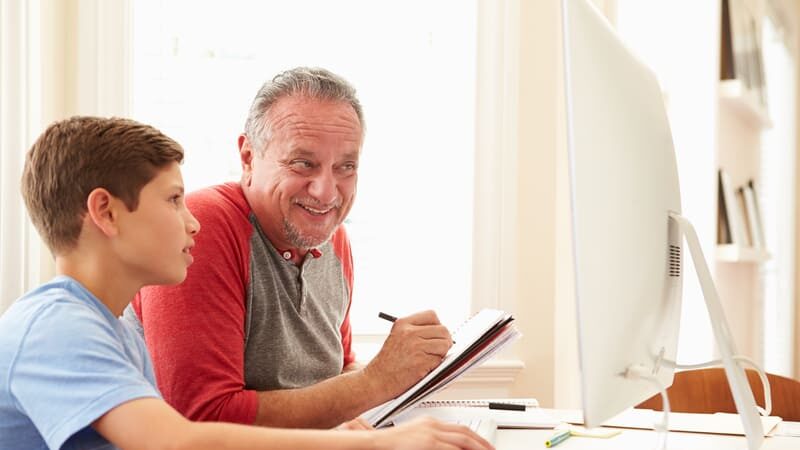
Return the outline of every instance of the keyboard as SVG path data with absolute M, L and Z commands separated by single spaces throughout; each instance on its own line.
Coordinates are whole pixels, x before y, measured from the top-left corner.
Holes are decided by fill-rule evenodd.
M 477 434 L 493 445 L 494 445 L 497 426 L 496 422 L 490 418 L 466 418 L 457 420 L 454 423 L 468 427 Z

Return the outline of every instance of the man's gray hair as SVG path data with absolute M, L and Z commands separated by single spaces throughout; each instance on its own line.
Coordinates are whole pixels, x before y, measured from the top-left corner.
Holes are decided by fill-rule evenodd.
M 362 139 L 365 128 L 362 107 L 357 97 L 355 88 L 341 77 L 325 69 L 320 68 L 298 67 L 278 74 L 270 81 L 265 82 L 259 90 L 250 108 L 245 125 L 245 135 L 259 153 L 264 152 L 271 137 L 271 124 L 267 115 L 271 107 L 281 98 L 293 95 L 301 95 L 320 100 L 338 101 L 345 102 L 351 105 L 357 115 L 361 127 Z

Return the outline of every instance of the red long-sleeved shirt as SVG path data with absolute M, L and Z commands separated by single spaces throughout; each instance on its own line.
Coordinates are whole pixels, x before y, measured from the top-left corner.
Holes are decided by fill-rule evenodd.
M 238 184 L 229 183 L 202 190 L 187 196 L 187 205 L 202 225 L 193 249 L 194 263 L 189 268 L 186 280 L 177 286 L 156 286 L 143 289 L 131 304 L 144 329 L 145 340 L 152 357 L 159 389 L 167 402 L 191 420 L 210 420 L 252 424 L 257 417 L 257 390 L 289 388 L 317 382 L 341 372 L 342 368 L 356 359 L 352 351 L 349 312 L 353 279 L 350 246 L 344 229 L 340 227 L 329 242 L 320 247 L 319 261 L 304 261 L 302 270 L 286 264 L 256 226 L 254 216 Z M 298 367 L 303 376 L 295 378 Z

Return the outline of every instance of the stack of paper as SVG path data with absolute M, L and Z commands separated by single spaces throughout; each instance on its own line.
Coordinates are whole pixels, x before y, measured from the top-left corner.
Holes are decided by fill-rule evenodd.
M 739 414 L 721 413 L 705 414 L 672 412 L 669 414 L 668 429 L 672 431 L 740 435 L 745 435 Z M 645 429 L 653 429 L 655 422 L 660 420 L 663 412 L 646 409 L 631 408 L 604 422 L 602 426 L 611 427 Z M 583 424 L 582 413 L 578 410 L 558 410 L 551 412 L 553 416 L 565 422 L 576 424 Z M 783 420 L 779 416 L 760 416 L 765 437 Z
M 452 333 L 455 343 L 442 362 L 424 378 L 398 397 L 364 413 L 361 417 L 376 427 L 386 426 L 392 422 L 392 418 L 417 404 L 430 395 L 442 389 L 463 373 L 488 359 L 501 349 L 521 335 L 512 324 L 513 317 L 503 311 L 491 309 L 483 309 Z
M 445 422 L 455 422 L 473 419 L 493 419 L 499 428 L 546 429 L 555 427 L 561 423 L 544 410 L 538 407 L 528 407 L 525 411 L 496 410 L 483 407 L 437 406 L 439 407 L 415 407 L 392 419 L 396 424 L 405 422 L 421 416 L 430 416 Z

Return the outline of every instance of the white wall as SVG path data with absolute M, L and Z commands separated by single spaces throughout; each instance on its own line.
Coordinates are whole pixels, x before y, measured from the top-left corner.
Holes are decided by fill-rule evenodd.
M 574 328 L 570 328 L 570 320 L 561 321 L 557 293 L 557 251 L 566 236 L 558 227 L 557 178 L 558 159 L 566 156 L 563 134 L 560 31 L 560 2 L 523 2 L 519 6 L 519 92 L 516 165 L 518 173 L 516 187 L 517 225 L 513 231 L 517 240 L 517 253 L 514 263 L 516 304 L 513 309 L 524 337 L 514 349 L 514 354 L 525 363 L 526 368 L 517 379 L 513 389 L 513 395 L 538 398 L 541 404 L 547 406 L 554 405 L 557 386 L 564 379 L 557 379 L 557 374 L 574 373 L 572 369 L 562 370 L 561 363 L 569 360 L 574 351 L 556 355 L 557 344 L 574 339 Z

